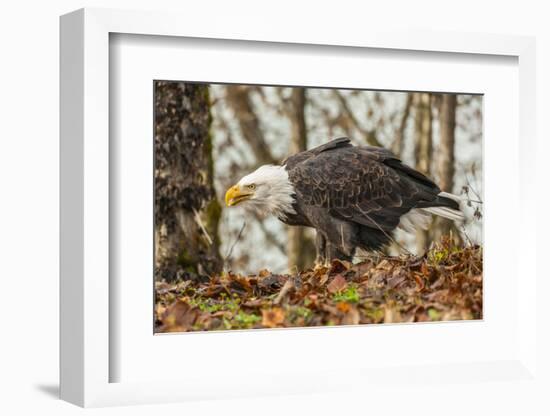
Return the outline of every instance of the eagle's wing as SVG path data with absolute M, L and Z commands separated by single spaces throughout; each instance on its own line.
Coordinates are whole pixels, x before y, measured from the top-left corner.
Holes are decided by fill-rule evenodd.
M 286 165 L 287 169 L 292 169 L 298 164 L 306 160 L 316 156 L 324 152 L 351 147 L 352 145 L 350 139 L 346 137 L 341 137 L 332 140 L 328 142 L 306 151 L 303 151 L 294 155 L 292 155 L 283 160 L 282 165 Z
M 289 171 L 289 177 L 294 186 L 299 201 L 307 205 L 326 208 L 332 216 L 385 231 L 392 231 L 399 223 L 400 217 L 411 209 L 428 204 L 436 198 L 440 189 L 425 176 L 402 164 L 392 153 L 385 149 L 364 147 L 347 147 L 341 148 L 336 147 L 328 151 L 323 151 L 297 163 Z

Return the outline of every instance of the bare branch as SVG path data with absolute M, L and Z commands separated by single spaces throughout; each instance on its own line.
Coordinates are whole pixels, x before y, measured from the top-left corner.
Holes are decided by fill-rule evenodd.
M 258 164 L 274 164 L 278 163 L 277 159 L 272 155 L 267 144 L 262 127 L 261 129 L 259 118 L 255 112 L 249 94 L 249 87 L 243 86 L 232 85 L 226 87 L 226 101 L 233 110 L 238 121 L 243 137 L 247 142 L 251 148 L 256 158 Z
M 333 95 L 337 98 L 341 105 L 343 113 L 349 120 L 353 124 L 354 128 L 360 132 L 364 137 L 366 141 L 369 145 L 375 146 L 382 147 L 382 146 L 378 140 L 374 131 L 368 130 L 363 128 L 353 112 L 350 108 L 344 96 L 337 90 L 333 90 Z
M 274 234 L 267 229 L 262 219 L 257 215 L 256 214 L 256 218 L 258 222 L 260 228 L 264 234 L 265 237 L 267 241 L 278 249 L 282 254 L 286 255 L 286 252 L 284 244 L 280 243 L 277 239 Z
M 225 258 L 224 259 L 224 264 L 229 260 L 232 254 L 234 248 L 237 242 L 239 241 L 246 226 L 246 221 L 244 221 L 242 226 L 235 240 L 231 246 Z

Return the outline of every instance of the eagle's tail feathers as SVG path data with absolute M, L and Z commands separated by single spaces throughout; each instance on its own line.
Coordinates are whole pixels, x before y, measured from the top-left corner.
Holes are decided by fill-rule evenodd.
M 438 195 L 438 196 L 447 198 L 455 201 L 458 203 L 464 202 L 463 201 L 463 200 L 460 196 L 453 194 L 445 192 L 440 192 Z
M 423 210 L 432 214 L 440 216 L 455 221 L 460 221 L 464 220 L 464 214 L 459 210 L 452 209 L 447 207 L 432 207 L 428 208 L 423 208 Z

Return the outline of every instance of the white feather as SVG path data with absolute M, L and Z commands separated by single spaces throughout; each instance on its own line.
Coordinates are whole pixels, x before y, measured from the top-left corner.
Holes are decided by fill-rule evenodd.
M 404 231 L 409 233 L 413 233 L 419 229 L 427 230 L 432 220 L 432 214 L 456 221 L 461 221 L 464 219 L 464 215 L 461 211 L 452 209 L 447 207 L 433 207 L 427 208 L 413 209 L 401 217 L 398 227 Z M 463 201 L 457 196 L 449 193 L 441 192 L 439 195 L 453 200 L 459 203 Z
M 432 207 L 430 208 L 423 208 L 423 210 L 432 214 L 436 215 L 455 221 L 460 221 L 464 220 L 464 216 L 463 212 L 459 210 L 455 210 L 448 207 Z M 440 192 L 439 196 L 445 197 L 453 200 L 460 204 L 462 200 L 459 196 L 452 194 L 444 192 Z
M 441 192 L 437 195 L 451 199 L 455 201 L 460 204 L 460 203 L 465 201 L 468 199 L 464 199 L 457 195 L 445 192 Z
M 460 211 L 451 209 L 447 207 L 434 207 L 430 208 L 422 208 L 423 210 L 432 214 L 446 218 L 455 221 L 462 221 L 464 218 L 464 214 Z
M 265 165 L 260 167 L 255 171 L 242 178 L 238 183 L 239 186 L 244 187 L 248 185 L 254 184 L 256 188 L 253 196 L 245 202 L 244 206 L 254 209 L 259 213 L 263 215 L 268 214 L 272 214 L 284 219 L 287 215 L 296 213 L 293 206 L 295 190 L 289 179 L 287 170 L 285 166 L 269 165 Z
M 398 227 L 404 231 L 410 233 L 414 233 L 418 229 L 427 229 L 431 222 L 431 218 L 430 214 L 423 211 L 419 209 L 413 209 L 401 217 Z

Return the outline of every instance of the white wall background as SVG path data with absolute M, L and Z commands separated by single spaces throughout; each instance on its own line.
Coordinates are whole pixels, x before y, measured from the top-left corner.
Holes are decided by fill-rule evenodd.
M 431 28 L 441 30 L 537 35 L 539 175 L 543 175 L 550 149 L 550 129 L 546 120 L 550 113 L 550 35 L 545 1 L 421 1 L 366 1 L 338 0 L 309 2 L 287 1 L 246 1 L 90 0 L 86 2 L 64 0 L 3 2 L 0 14 L 0 188 L 2 192 L 0 207 L 0 266 L 1 288 L 0 313 L 2 325 L 0 348 L 0 413 L 7 415 L 28 414 L 74 414 L 83 410 L 57 400 L 58 362 L 58 95 L 59 78 L 58 16 L 83 6 L 186 11 L 194 19 L 214 13 L 225 15 L 244 14 L 253 19 L 280 21 L 282 30 L 289 25 L 299 25 L 306 31 L 308 21 L 324 21 L 328 32 L 351 25 L 387 24 L 392 26 Z M 457 384 L 454 395 L 440 392 L 438 386 L 422 394 L 415 392 L 398 398 L 388 389 L 386 408 L 371 408 L 367 391 L 363 398 L 338 393 L 327 397 L 292 397 L 200 403 L 94 410 L 100 414 L 148 414 L 162 412 L 177 414 L 275 414 L 283 412 L 294 414 L 335 414 L 353 412 L 445 414 L 542 414 L 549 411 L 536 406 L 535 396 L 542 397 L 542 392 L 500 383 L 479 388 Z M 549 375 L 548 334 L 539 334 L 545 338 L 546 355 L 541 352 L 539 359 Z M 550 236 L 548 223 L 541 223 L 539 234 L 539 250 L 542 255 L 544 236 Z M 543 194 L 538 207 L 540 219 L 547 210 L 543 205 L 549 198 Z M 539 305 L 540 319 L 548 318 L 547 306 Z M 539 293 L 549 293 L 549 284 L 537 288 Z M 539 181 L 539 186 L 548 189 L 547 177 Z

